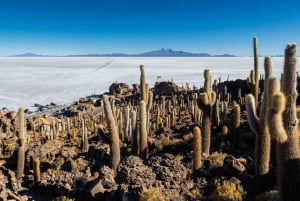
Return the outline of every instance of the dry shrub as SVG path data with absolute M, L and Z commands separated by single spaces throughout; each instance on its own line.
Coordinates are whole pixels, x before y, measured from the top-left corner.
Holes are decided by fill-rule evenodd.
M 155 144 L 156 147 L 160 150 L 162 150 L 164 147 L 171 146 L 179 142 L 180 142 L 180 140 L 175 138 L 170 139 L 169 137 L 162 135 L 160 139 L 156 139 L 154 144 Z
M 184 156 L 181 154 L 179 154 L 175 156 L 174 160 L 178 162 L 178 164 L 181 164 L 183 159 L 184 159 Z
M 140 192 L 139 197 L 139 201 L 168 201 L 171 199 L 166 196 L 162 195 L 162 193 L 160 189 L 158 188 L 151 188 L 149 189 L 143 188 L 142 192 Z
M 74 200 L 65 196 L 59 196 L 55 198 L 54 197 L 53 201 L 72 201 Z
M 271 190 L 271 191 L 264 192 L 263 194 L 258 195 L 255 197 L 255 201 L 280 201 L 280 199 L 279 192 L 275 190 Z
M 210 161 L 211 162 L 210 165 L 211 168 L 218 168 L 223 166 L 223 162 L 225 158 L 227 155 L 226 153 L 218 152 L 213 152 L 208 158 Z
M 184 135 L 183 136 L 184 141 L 189 141 L 193 139 L 193 134 L 194 133 L 190 132 Z
M 209 198 L 214 201 L 241 201 L 245 198 L 246 194 L 246 193 L 243 188 L 242 185 L 231 182 L 233 181 L 228 180 L 220 181 L 221 180 L 216 180 L 216 188 L 212 193 Z

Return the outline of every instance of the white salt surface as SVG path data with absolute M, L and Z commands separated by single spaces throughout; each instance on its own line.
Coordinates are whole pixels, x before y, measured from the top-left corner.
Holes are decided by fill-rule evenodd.
M 172 81 L 181 86 L 187 83 L 191 86 L 195 85 L 199 87 L 203 85 L 203 69 L 210 69 L 212 74 L 213 79 L 227 80 L 244 79 L 248 76 L 251 69 L 253 69 L 253 58 L 249 57 L 219 58 L 207 57 L 189 58 L 191 57 L 180 58 L 168 57 L 156 58 L 150 57 L 144 58 L 120 57 L 116 58 L 94 57 L 41 57 L 37 58 L 7 57 L 0 57 L 0 108 L 6 107 L 11 110 L 15 110 L 20 106 L 27 108 L 32 106 L 36 103 L 41 104 L 48 104 L 51 102 L 58 104 L 67 104 L 86 96 L 94 94 L 100 94 L 108 90 L 111 83 L 116 82 L 124 82 L 129 84 L 138 83 L 140 74 L 139 65 L 143 64 L 145 66 L 146 80 L 152 87 L 156 81 Z M 283 58 L 273 58 L 273 74 L 279 77 L 283 69 Z M 263 58 L 259 58 L 259 72 L 263 74 Z

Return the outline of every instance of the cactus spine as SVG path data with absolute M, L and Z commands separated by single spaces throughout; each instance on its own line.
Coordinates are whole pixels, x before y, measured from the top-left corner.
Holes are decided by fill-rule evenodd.
M 260 118 L 257 117 L 256 112 L 256 106 L 255 97 L 251 94 L 247 95 L 246 100 L 246 105 L 248 122 L 252 131 L 256 134 L 255 149 L 255 167 L 257 187 L 260 192 L 265 190 L 268 186 L 268 178 L 270 157 L 271 143 L 269 128 L 266 116 L 267 114 L 269 98 L 274 94 L 274 90 L 277 90 L 272 87 L 268 87 L 268 80 L 271 74 L 272 69 L 271 58 L 266 56 L 264 64 L 265 72 L 265 87 L 263 99 L 262 104 L 260 110 Z
M 23 106 L 22 108 L 21 106 L 18 111 L 19 129 L 19 140 L 18 155 L 17 170 L 17 174 L 16 172 L 17 179 L 19 179 L 23 176 L 25 164 L 25 127 L 24 110 Z
M 104 108 L 105 114 L 107 121 L 107 125 L 108 125 L 111 136 L 111 165 L 112 169 L 116 172 L 117 167 L 120 161 L 120 154 L 119 139 L 119 135 L 117 129 L 116 123 L 114 118 L 110 102 L 108 98 L 108 96 L 104 95 L 103 98 Z
M 297 132 L 297 124 L 298 120 L 296 114 L 297 83 L 296 66 L 296 44 L 288 44 L 285 50 L 285 54 L 284 71 L 281 82 L 282 89 L 282 93 L 279 93 L 273 96 L 272 107 L 269 112 L 269 122 L 272 133 L 277 142 L 278 180 L 280 191 L 281 199 L 285 201 L 291 201 L 300 197 L 300 193 L 299 189 L 300 183 L 300 159 L 299 136 Z
M 204 85 L 204 92 L 199 94 L 198 98 L 198 102 L 199 108 L 201 108 L 203 111 L 202 123 L 203 131 L 202 130 L 203 136 L 202 147 L 202 151 L 205 156 L 208 156 L 209 154 L 210 149 L 211 129 L 212 108 L 215 103 L 216 99 L 216 94 L 212 89 L 211 78 L 210 71 L 206 69 L 205 71 L 204 69 L 204 76 L 205 80 Z
M 198 127 L 200 126 L 194 126 L 192 130 L 193 136 L 193 169 L 194 171 L 200 169 L 202 166 L 202 146 L 201 129 Z

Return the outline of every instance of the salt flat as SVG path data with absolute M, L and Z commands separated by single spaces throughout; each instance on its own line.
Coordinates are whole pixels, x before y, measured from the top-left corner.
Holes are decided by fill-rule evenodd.
M 214 80 L 220 78 L 223 80 L 245 79 L 253 67 L 253 58 L 249 57 L 232 57 L 228 58 L 210 57 L 154 57 L 119 57 L 115 58 L 107 57 L 26 57 L 0 57 L 0 108 L 5 107 L 9 109 L 16 109 L 20 106 L 27 108 L 33 105 L 34 103 L 45 104 L 52 102 L 59 104 L 68 104 L 81 97 L 93 94 L 100 94 L 108 90 L 111 83 L 116 82 L 125 82 L 129 84 L 139 83 L 139 65 L 144 64 L 147 81 L 152 87 L 156 81 L 162 81 L 173 80 L 176 84 L 185 86 L 188 83 L 199 87 L 203 85 L 203 69 L 210 69 Z M 277 76 L 281 74 L 283 67 L 283 58 L 276 57 L 272 59 L 274 68 L 273 74 Z M 260 72 L 263 73 L 263 58 L 259 58 L 259 64 Z

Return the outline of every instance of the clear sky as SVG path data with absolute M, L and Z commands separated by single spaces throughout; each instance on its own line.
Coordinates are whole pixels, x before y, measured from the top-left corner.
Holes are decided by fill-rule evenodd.
M 60 55 L 94 53 L 138 53 L 168 47 L 175 50 L 181 50 L 191 52 L 218 54 L 228 53 L 243 56 L 252 55 L 252 37 L 257 35 L 259 43 L 259 55 L 272 55 L 283 54 L 287 42 L 300 42 L 300 0 L 294 0 L 0 0 L 0 56 L 19 54 L 27 52 L 31 52 L 39 54 Z

